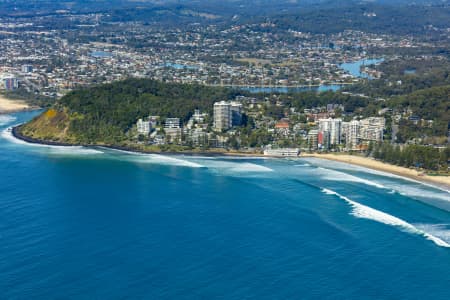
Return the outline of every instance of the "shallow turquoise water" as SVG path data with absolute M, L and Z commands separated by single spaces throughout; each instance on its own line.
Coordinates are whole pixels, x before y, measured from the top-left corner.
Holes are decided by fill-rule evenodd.
M 103 149 L 49 147 L 23 144 L 13 139 L 5 128 L 32 118 L 33 112 L 0 117 L 0 299 L 303 299 L 307 298 L 322 299 L 448 299 L 450 278 L 450 192 L 381 173 L 343 164 L 311 159 L 284 160 L 270 159 L 241 159 L 127 154 Z
M 366 60 L 361 60 L 353 62 L 340 64 L 340 68 L 341 68 L 347 72 L 355 77 L 365 78 L 369 79 L 373 79 L 369 74 L 362 72 L 361 71 L 361 66 L 365 65 L 366 66 L 373 64 L 378 64 L 384 61 L 384 59 L 368 59 Z

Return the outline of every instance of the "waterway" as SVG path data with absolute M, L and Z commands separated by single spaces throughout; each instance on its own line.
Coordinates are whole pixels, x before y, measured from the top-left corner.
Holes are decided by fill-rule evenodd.
M 124 153 L 105 149 L 32 145 L 14 139 L 6 128 L 31 119 L 37 112 L 0 115 L 0 299 L 449 299 L 450 257 L 450 192 L 392 175 L 345 164 L 314 159 L 276 159 L 213 157 Z

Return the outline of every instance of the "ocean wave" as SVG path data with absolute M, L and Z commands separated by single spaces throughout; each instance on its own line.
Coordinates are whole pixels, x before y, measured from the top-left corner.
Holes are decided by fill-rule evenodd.
M 450 244 L 438 237 L 403 220 L 399 218 L 394 216 L 372 208 L 354 201 L 334 191 L 327 189 L 322 189 L 322 192 L 329 195 L 333 195 L 343 200 L 349 204 L 353 209 L 351 213 L 354 217 L 372 220 L 381 223 L 388 225 L 397 227 L 406 232 L 414 234 L 420 235 L 433 242 L 438 246 L 450 248 Z
M 1 136 L 4 139 L 12 143 L 32 147 L 44 151 L 49 154 L 62 155 L 72 155 L 95 154 L 101 154 L 104 152 L 97 150 L 88 148 L 81 146 L 57 146 L 40 144 L 30 143 L 24 141 L 13 136 L 11 129 L 13 129 L 10 127 L 2 131 Z
M 424 186 L 439 190 L 450 194 L 450 190 L 436 185 L 417 180 L 411 178 L 398 175 L 383 171 L 376 170 L 361 166 L 353 165 L 348 163 L 342 162 L 331 161 L 318 158 L 307 158 L 307 160 L 312 162 L 319 167 L 325 168 L 325 166 L 336 168 L 340 170 L 349 171 L 358 171 L 372 175 L 389 178 L 390 179 L 397 179 L 414 183 Z M 407 196 L 415 196 L 412 194 L 408 194 L 408 192 L 403 190 L 403 191 L 398 190 L 398 192 Z M 394 187 L 387 186 L 387 188 L 392 188 Z
M 148 154 L 115 149 L 108 149 L 105 151 L 112 151 L 125 154 L 122 156 L 118 156 L 118 159 L 125 159 L 136 163 L 140 163 L 181 166 L 196 168 L 204 168 L 214 173 L 229 176 L 254 176 L 255 174 L 273 172 L 274 170 L 258 164 L 240 161 L 245 158 L 219 157 L 187 156 L 179 155 Z
M 419 186 L 399 184 L 395 184 L 389 183 L 389 187 L 400 194 L 400 195 L 412 198 L 421 199 L 432 199 L 437 200 L 437 199 L 445 201 L 450 202 L 450 195 L 448 191 L 444 189 L 438 189 L 433 186 L 429 186 L 436 190 L 434 191 L 427 189 L 422 188 Z
M 450 243 L 450 224 L 431 224 L 417 223 L 419 224 L 414 224 L 414 226 L 437 237 L 449 243 Z
M 15 121 L 16 119 L 16 117 L 8 115 L 0 115 L 0 126 L 2 126 L 7 125 Z
M 235 166 L 231 167 L 230 170 L 236 172 L 273 172 L 274 170 L 270 168 L 261 165 L 245 162 L 247 163 L 236 163 Z
M 268 167 L 262 165 L 249 162 L 240 161 L 222 160 L 207 160 L 201 162 L 207 169 L 213 173 L 223 176 L 244 177 L 252 177 L 265 176 L 270 173 L 274 172 L 274 170 Z
M 307 167 L 312 166 L 310 164 L 306 163 L 302 164 L 297 164 L 293 165 L 296 167 Z
M 198 163 L 184 159 L 179 158 L 167 155 L 153 154 L 140 153 L 136 153 L 124 151 L 127 155 L 127 157 L 120 157 L 120 159 L 124 158 L 127 160 L 137 163 L 153 164 L 164 165 L 178 166 L 196 168 L 203 168 L 204 166 Z
M 315 170 L 318 170 L 320 175 L 322 176 L 321 179 L 332 181 L 340 181 L 353 182 L 365 184 L 367 185 L 376 187 L 382 189 L 383 189 L 387 188 L 383 185 L 374 181 L 365 179 L 358 177 L 342 172 L 331 169 L 323 168 L 324 167 L 319 167 Z

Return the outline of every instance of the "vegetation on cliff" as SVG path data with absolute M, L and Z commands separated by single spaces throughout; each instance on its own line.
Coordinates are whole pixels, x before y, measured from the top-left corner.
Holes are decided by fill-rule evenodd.
M 124 81 L 71 92 L 60 100 L 49 110 L 21 128 L 21 134 L 37 139 L 82 144 L 122 144 L 127 138 L 127 132 L 135 123 L 137 119 L 151 115 L 159 115 L 162 119 L 170 117 L 179 117 L 183 121 L 187 121 L 196 108 L 211 114 L 214 102 L 228 99 L 232 99 L 236 96 L 236 92 L 227 89 L 202 86 L 167 83 L 144 79 L 129 79 Z

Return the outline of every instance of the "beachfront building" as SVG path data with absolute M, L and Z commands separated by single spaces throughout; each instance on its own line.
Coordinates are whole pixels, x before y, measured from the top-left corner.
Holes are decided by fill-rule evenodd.
M 137 122 L 136 127 L 137 125 L 137 130 L 138 134 L 148 135 L 149 134 L 151 130 L 151 126 L 150 122 L 146 120 L 144 121 L 143 119 L 139 119 Z
M 242 104 L 238 102 L 234 101 L 233 101 L 231 102 L 230 103 L 231 117 L 232 121 L 231 119 L 232 126 L 238 126 L 242 124 Z
M 319 131 L 315 129 L 314 130 L 310 130 L 307 137 L 308 148 L 311 150 L 317 150 L 318 148 L 318 141 Z
M 383 141 L 383 136 L 385 128 L 385 118 L 379 117 L 370 117 L 360 121 L 360 140 L 379 142 Z
M 329 134 L 329 144 L 332 145 L 337 145 L 341 143 L 342 119 L 336 119 L 329 118 L 325 119 L 319 119 L 319 131 L 322 132 L 328 132 Z
M 242 104 L 238 102 L 232 101 L 222 101 L 214 103 L 214 129 L 218 131 L 227 130 L 233 126 L 237 126 L 241 125 L 242 121 Z
M 231 112 L 231 107 L 228 102 L 224 101 L 220 101 L 222 102 L 218 102 L 214 103 L 214 129 L 218 130 L 219 131 L 226 130 L 230 128 L 231 128 L 232 121 Z
M 330 132 L 328 131 L 319 131 L 318 133 L 317 140 L 318 148 L 321 149 L 326 150 L 330 148 Z
M 168 118 L 165 120 L 164 129 L 167 140 L 174 142 L 180 142 L 182 130 L 181 129 L 180 119 L 178 118 Z
M 365 145 L 369 142 L 381 142 L 383 141 L 385 126 L 385 118 L 379 117 L 371 117 L 360 120 L 354 120 L 350 122 L 342 122 L 342 133 L 345 139 L 347 149 L 358 149 L 358 146 Z
M 359 146 L 360 142 L 360 121 L 355 120 L 351 120 L 353 121 L 343 123 L 343 135 L 345 136 L 346 148 L 349 149 L 355 149 L 358 144 Z

